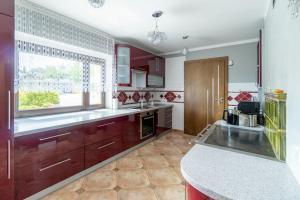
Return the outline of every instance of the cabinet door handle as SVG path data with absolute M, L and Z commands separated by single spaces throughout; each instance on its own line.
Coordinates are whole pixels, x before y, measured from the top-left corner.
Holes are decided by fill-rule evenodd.
M 154 117 L 155 116 L 152 116 L 143 118 L 145 120 L 149 119 L 153 119 Z
M 56 163 L 52 165 L 48 166 L 44 168 L 41 168 L 39 171 L 41 172 L 54 167 L 62 164 L 68 162 L 72 160 L 69 158 L 67 159 L 66 159 L 62 161 Z
M 103 125 L 99 125 L 96 127 L 100 128 L 114 124 L 116 123 L 114 122 L 109 122 L 111 123 L 101 124 Z
M 11 128 L 11 96 L 10 98 L 11 94 L 10 89 L 8 92 L 8 130 L 12 129 Z
M 99 147 L 96 149 L 100 150 L 98 149 L 103 149 L 104 148 L 112 145 L 115 144 L 115 141 L 114 141 L 110 143 Z
M 41 141 L 43 141 L 51 139 L 60 137 L 68 135 L 72 134 L 70 133 L 72 132 L 68 132 L 66 133 L 54 136 L 43 138 L 38 139 Z
M 7 147 L 7 160 L 8 158 L 7 165 L 7 176 L 9 180 L 11 177 L 11 144 L 10 140 L 8 140 Z

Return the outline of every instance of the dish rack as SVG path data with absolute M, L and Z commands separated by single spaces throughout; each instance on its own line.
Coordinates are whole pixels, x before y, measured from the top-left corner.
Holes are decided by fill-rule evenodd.
M 286 101 L 287 95 L 286 93 L 280 94 L 266 93 L 265 96 L 265 114 L 264 112 L 265 120 L 265 132 L 271 144 L 277 159 L 284 161 L 286 160 Z

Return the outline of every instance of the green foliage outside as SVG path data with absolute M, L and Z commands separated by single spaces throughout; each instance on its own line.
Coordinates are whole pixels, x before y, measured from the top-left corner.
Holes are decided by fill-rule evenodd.
M 59 94 L 54 92 L 23 92 L 19 94 L 19 110 L 24 110 L 39 109 L 48 108 L 55 105 L 59 104 Z

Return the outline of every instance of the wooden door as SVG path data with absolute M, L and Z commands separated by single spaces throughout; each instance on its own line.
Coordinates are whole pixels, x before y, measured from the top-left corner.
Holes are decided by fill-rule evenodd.
M 185 88 L 184 121 L 184 129 L 186 134 L 196 135 L 202 130 L 209 124 L 212 124 L 216 121 L 222 118 L 222 114 L 223 110 L 227 107 L 227 101 L 224 100 L 227 99 L 228 87 L 228 57 L 224 57 L 220 58 L 213 58 L 200 60 L 190 61 L 185 62 L 184 82 Z

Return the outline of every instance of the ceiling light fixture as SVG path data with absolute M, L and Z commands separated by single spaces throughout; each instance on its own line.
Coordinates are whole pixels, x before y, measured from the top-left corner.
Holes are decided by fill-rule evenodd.
M 157 11 L 152 14 L 153 19 L 154 17 L 155 19 L 155 30 L 148 33 L 148 41 L 154 45 L 156 46 L 160 44 L 166 40 L 167 40 L 167 36 L 166 33 L 162 32 L 161 33 L 158 29 L 158 18 L 164 13 L 161 11 Z
M 182 53 L 185 57 L 189 52 L 188 47 L 187 49 L 186 46 L 182 51 Z M 188 35 L 186 35 L 182 37 L 183 40 L 187 40 L 190 36 Z
M 291 12 L 292 17 L 293 17 L 297 18 L 299 14 L 300 4 L 300 0 L 288 0 L 289 2 L 288 6 Z
M 95 8 L 99 8 L 103 6 L 105 2 L 105 0 L 88 0 L 91 6 Z

